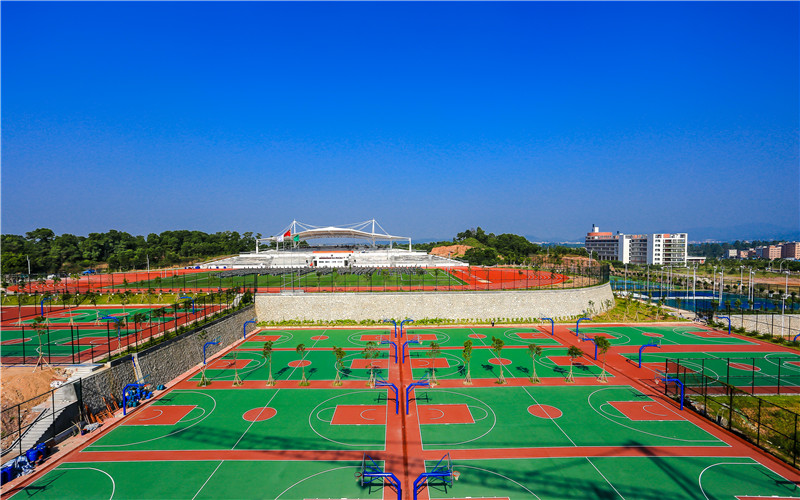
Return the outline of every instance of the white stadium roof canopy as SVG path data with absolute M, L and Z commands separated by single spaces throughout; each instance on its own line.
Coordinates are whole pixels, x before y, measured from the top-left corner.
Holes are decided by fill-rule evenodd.
M 387 233 L 374 218 L 367 221 L 347 225 L 322 227 L 303 223 L 295 220 L 275 236 L 258 239 L 258 243 L 265 243 L 287 241 L 292 241 L 296 236 L 298 240 L 329 239 L 340 238 L 364 240 L 370 241 L 373 247 L 379 241 L 387 241 L 391 244 L 396 241 L 408 242 L 410 250 L 411 238 L 402 236 L 394 236 Z M 376 231 L 378 228 L 381 232 Z

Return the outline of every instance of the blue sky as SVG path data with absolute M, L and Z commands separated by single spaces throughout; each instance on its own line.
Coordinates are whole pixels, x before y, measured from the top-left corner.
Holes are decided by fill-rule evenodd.
M 449 237 L 469 227 L 541 237 L 578 240 L 595 223 L 613 232 L 682 231 L 694 228 L 769 227 L 776 231 L 800 229 L 800 82 L 800 4 L 793 2 L 400 3 L 2 2 L 2 232 L 20 234 L 41 226 L 78 235 L 115 229 L 140 234 L 175 229 L 276 233 L 293 219 L 320 226 L 376 218 L 389 232 L 418 238 Z

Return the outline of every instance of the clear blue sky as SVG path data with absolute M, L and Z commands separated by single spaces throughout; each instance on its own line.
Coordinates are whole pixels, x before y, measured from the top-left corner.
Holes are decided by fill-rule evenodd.
M 377 218 L 390 233 L 419 237 L 450 237 L 469 227 L 550 238 L 580 239 L 594 222 L 606 230 L 629 232 L 770 224 L 796 231 L 800 226 L 799 83 L 800 11 L 797 2 L 385 3 L 2 2 L 2 232 L 18 234 L 40 227 L 81 235 L 115 229 L 140 234 L 175 229 L 252 231 L 272 235 L 292 220 L 328 225 Z

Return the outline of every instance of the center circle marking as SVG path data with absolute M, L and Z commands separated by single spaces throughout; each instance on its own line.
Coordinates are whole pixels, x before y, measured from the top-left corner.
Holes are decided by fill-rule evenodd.
M 731 362 L 729 367 L 734 368 L 739 370 L 748 371 L 757 371 L 755 372 L 761 371 L 761 367 L 750 365 L 752 364 L 747 364 L 735 362 Z
M 645 336 L 652 337 L 663 337 L 663 334 L 648 332 L 646 332 L 642 334 Z
M 511 364 L 511 360 L 504 358 L 493 358 L 489 360 L 490 363 L 496 365 L 507 365 Z
M 247 421 L 252 422 L 264 421 L 269 419 L 273 417 L 277 414 L 277 410 L 273 408 L 269 407 L 264 407 L 260 408 L 256 408 L 249 410 L 243 414 L 242 418 Z
M 486 335 L 474 333 L 467 336 L 470 338 L 477 339 L 481 339 L 486 338 Z
M 303 367 L 308 366 L 312 363 L 311 362 L 307 360 L 295 360 L 288 363 L 288 366 L 293 367 Z
M 563 413 L 557 408 L 552 406 L 546 405 L 536 404 L 528 407 L 528 412 L 532 415 L 541 418 L 555 419 L 561 417 Z
M 316 336 L 312 336 L 311 339 L 312 340 L 318 341 L 323 340 L 327 340 L 329 337 L 325 335 L 318 335 Z

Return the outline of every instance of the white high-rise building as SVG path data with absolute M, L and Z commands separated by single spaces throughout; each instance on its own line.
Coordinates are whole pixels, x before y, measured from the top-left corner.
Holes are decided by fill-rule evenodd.
M 624 234 L 620 232 L 614 234 L 610 232 L 601 232 L 596 224 L 586 236 L 585 247 L 588 252 L 596 254 L 597 258 L 601 260 L 618 260 L 624 263 L 639 264 L 672 265 L 685 265 L 687 261 L 688 238 L 686 233 Z

